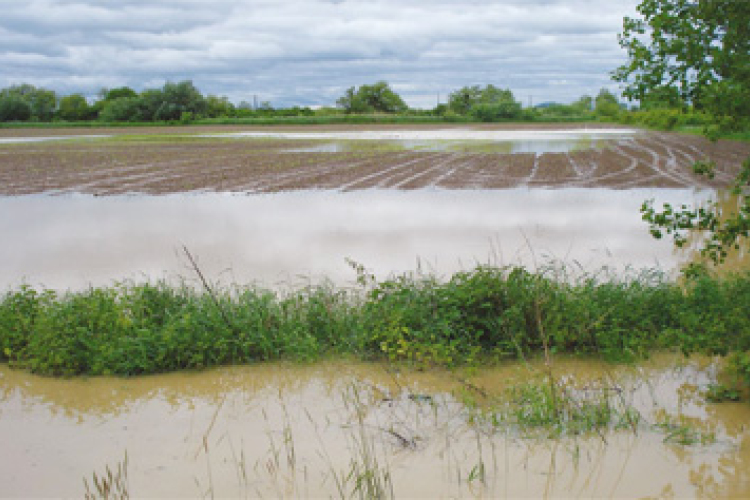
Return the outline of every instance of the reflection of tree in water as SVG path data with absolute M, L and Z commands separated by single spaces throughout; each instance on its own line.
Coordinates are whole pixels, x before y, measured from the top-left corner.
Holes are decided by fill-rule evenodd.
M 705 264 L 709 269 L 716 270 L 721 273 L 750 270 L 750 255 L 748 251 L 750 247 L 750 241 L 746 238 L 739 240 L 739 248 L 733 248 L 729 250 L 726 258 L 723 263 L 716 265 L 699 253 L 707 236 L 701 231 L 691 230 L 687 236 L 687 241 L 683 248 L 674 250 L 684 267 L 690 264 Z M 734 193 L 730 190 L 720 190 L 715 197 L 714 213 L 718 215 L 720 221 L 724 222 L 732 215 L 737 213 L 742 205 L 742 196 Z
M 698 497 L 721 498 L 747 498 L 750 485 L 750 434 L 747 430 L 745 417 L 746 405 L 734 403 L 722 403 L 718 404 L 706 404 L 704 408 L 709 416 L 702 422 L 710 424 L 706 430 L 715 432 L 717 436 L 721 433 L 734 440 L 731 444 L 717 443 L 723 450 L 719 454 L 716 467 L 712 467 L 705 463 L 699 464 L 690 472 L 691 480 L 697 487 Z M 683 248 L 674 250 L 683 266 L 691 264 L 704 264 L 708 269 L 723 273 L 750 271 L 750 239 L 739 239 L 739 248 L 730 248 L 724 262 L 716 264 L 701 255 L 700 250 L 706 240 L 706 234 L 693 229 L 687 236 L 687 242 Z M 737 213 L 742 205 L 742 196 L 734 193 L 730 190 L 721 190 L 715 195 L 713 211 L 722 223 L 732 215 Z
M 697 486 L 697 497 L 704 498 L 747 498 L 750 490 L 750 434 L 746 433 L 742 440 L 729 452 L 722 453 L 718 459 L 718 465 L 717 470 L 704 463 L 690 472 L 690 481 Z
M 444 374 L 417 373 L 395 382 L 394 376 L 378 364 L 348 362 L 322 361 L 314 365 L 287 363 L 265 363 L 248 366 L 220 367 L 203 371 L 186 371 L 129 378 L 107 377 L 77 378 L 69 379 L 39 376 L 0 365 L 0 413 L 6 403 L 17 398 L 23 408 L 30 411 L 43 407 L 52 414 L 81 420 L 90 417 L 112 417 L 131 412 L 141 405 L 156 403 L 166 405 L 171 412 L 195 408 L 214 407 L 229 395 L 236 404 L 248 406 L 278 399 L 280 395 L 303 398 L 309 397 L 313 404 L 321 398 L 328 399 L 339 393 L 355 380 L 365 381 L 368 386 L 386 387 L 395 392 L 401 383 L 405 388 L 417 383 L 429 392 L 449 392 L 455 388 L 456 380 Z
M 110 417 L 133 411 L 135 407 L 153 401 L 161 402 L 176 411 L 186 407 L 191 408 L 217 405 L 227 393 L 234 393 L 248 404 L 257 399 L 276 395 L 281 391 L 301 391 L 313 381 L 319 381 L 330 391 L 332 386 L 331 377 L 317 369 L 289 368 L 280 370 L 278 364 L 259 367 L 220 368 L 198 372 L 189 371 L 131 378 L 103 377 L 66 379 L 37 376 L 24 371 L 0 367 L 0 406 L 15 397 L 19 398 L 23 407 L 30 410 L 42 403 L 51 414 L 81 419 L 93 416 Z
M 750 433 L 747 428 L 747 403 L 725 403 L 706 404 L 705 408 L 708 414 L 707 422 L 719 423 L 725 435 L 732 439 L 731 444 L 719 441 L 717 444 L 722 447 L 722 451 L 719 455 L 716 469 L 708 468 L 698 468 L 692 472 L 691 477 L 695 484 L 699 486 L 699 496 L 711 498 L 747 498 L 750 491 Z M 718 435 L 718 426 L 715 430 Z
M 677 399 L 672 407 L 659 408 L 646 419 L 656 422 L 670 422 L 677 426 L 684 426 L 697 441 L 693 443 L 681 443 L 677 440 L 667 440 L 668 430 L 660 437 L 672 462 L 677 463 L 688 472 L 690 482 L 695 488 L 695 498 L 747 498 L 750 491 L 750 433 L 747 428 L 748 406 L 744 403 L 711 403 L 706 401 L 704 391 L 699 388 L 706 383 L 699 383 L 695 371 L 692 376 L 689 365 L 687 370 L 662 371 L 648 375 L 648 381 L 655 385 L 655 389 L 669 386 L 669 379 L 686 380 L 677 387 Z M 664 486 L 660 496 L 675 497 L 673 484 Z M 669 400 L 665 394 L 661 402 Z M 704 443 L 701 436 L 707 437 Z

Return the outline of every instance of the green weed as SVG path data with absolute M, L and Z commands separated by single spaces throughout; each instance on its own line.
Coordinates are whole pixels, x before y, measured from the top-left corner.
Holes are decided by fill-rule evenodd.
M 657 423 L 653 426 L 664 433 L 663 443 L 677 444 L 685 446 L 713 444 L 716 440 L 715 432 L 701 429 L 699 422 L 680 416 L 671 416 L 662 411 L 658 416 Z
M 704 273 L 684 283 L 673 282 L 656 272 L 637 273 L 625 278 L 598 274 L 571 278 L 552 268 L 533 273 L 523 268 L 481 266 L 441 280 L 430 274 L 410 273 L 379 281 L 360 268 L 359 287 L 352 289 L 325 284 L 284 293 L 253 287 L 230 287 L 202 293 L 185 286 L 171 286 L 164 283 L 126 283 L 74 292 L 39 291 L 24 285 L 0 297 L 0 359 L 38 373 L 54 375 L 131 375 L 282 359 L 309 361 L 325 356 L 346 354 L 365 359 L 381 359 L 423 367 L 471 365 L 500 357 L 521 357 L 540 352 L 593 354 L 616 360 L 629 360 L 644 356 L 655 349 L 678 348 L 686 352 L 703 351 L 718 354 L 737 353 L 730 359 L 741 380 L 750 385 L 750 315 L 750 273 L 717 278 Z
M 522 433 L 533 434 L 541 432 L 550 437 L 598 433 L 604 440 L 603 430 L 608 429 L 634 428 L 641 419 L 640 415 L 631 407 L 616 397 L 617 388 L 590 388 L 583 390 L 567 386 L 564 381 L 545 376 L 540 380 L 534 380 L 508 388 L 505 404 L 499 408 L 494 416 L 495 422 L 513 425 Z

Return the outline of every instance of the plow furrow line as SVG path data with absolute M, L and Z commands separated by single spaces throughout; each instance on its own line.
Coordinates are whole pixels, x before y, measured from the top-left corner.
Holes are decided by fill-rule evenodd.
M 283 189 L 284 184 L 294 183 L 333 174 L 344 169 L 354 169 L 373 160 L 370 157 L 354 163 L 340 162 L 327 163 L 322 162 L 313 166 L 308 166 L 303 170 L 296 168 L 285 172 L 277 173 L 262 173 L 256 181 L 242 186 L 240 190 L 260 192 Z
M 565 156 L 570 164 L 577 177 L 583 177 L 583 171 L 580 167 L 576 160 L 575 161 L 569 153 L 565 153 Z
M 651 156 L 651 161 L 648 165 L 652 170 L 666 178 L 683 185 L 688 186 L 695 185 L 698 180 L 685 173 L 677 170 L 678 166 L 674 155 L 671 148 L 658 143 L 660 146 L 665 148 L 665 152 L 668 157 L 662 167 L 660 161 L 661 157 L 659 153 L 654 149 L 647 147 L 644 143 L 634 145 L 634 148 L 644 151 Z
M 395 165 L 383 170 L 375 172 L 338 186 L 340 190 L 349 190 L 356 186 L 372 179 L 385 176 L 386 177 L 379 182 L 381 183 L 393 177 L 393 172 L 396 172 L 425 159 L 421 157 L 419 157 L 414 159 Z
M 460 163 L 454 167 L 450 168 L 450 169 L 433 180 L 429 187 L 439 187 L 441 183 L 455 174 L 455 173 L 464 168 L 471 165 L 474 161 L 471 159 Z
M 526 179 L 518 184 L 530 185 L 533 180 L 537 174 L 539 169 L 540 161 L 542 154 L 537 153 L 534 157 L 534 162 L 531 171 Z
M 415 180 L 423 177 L 431 173 L 444 168 L 448 164 L 454 161 L 458 156 L 457 154 L 452 154 L 435 165 L 421 172 L 419 172 L 400 181 L 389 187 L 395 188 L 399 188 Z
M 639 160 L 635 157 L 627 153 L 619 146 L 614 146 L 609 150 L 614 154 L 618 154 L 629 160 L 629 164 L 625 168 L 612 172 L 602 174 L 598 176 L 590 176 L 580 181 L 577 185 L 587 185 L 602 181 L 603 180 L 615 178 L 633 172 L 637 167 Z

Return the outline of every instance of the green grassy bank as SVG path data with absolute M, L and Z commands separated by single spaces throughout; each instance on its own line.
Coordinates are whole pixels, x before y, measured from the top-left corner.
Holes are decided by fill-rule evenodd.
M 479 267 L 444 280 L 422 275 L 405 275 L 378 282 L 360 269 L 360 288 L 313 287 L 286 294 L 255 288 L 238 288 L 202 292 L 161 283 L 129 284 L 71 292 L 38 291 L 25 286 L 7 292 L 0 302 L 0 360 L 35 372 L 50 375 L 132 375 L 281 359 L 305 361 L 342 353 L 365 359 L 385 359 L 425 366 L 452 366 L 526 355 L 543 350 L 592 354 L 614 359 L 633 359 L 655 349 L 676 348 L 734 355 L 735 364 L 750 374 L 750 273 L 718 278 L 702 275 L 680 285 L 653 271 L 625 279 L 592 275 L 569 282 L 546 272 L 532 273 L 520 268 Z

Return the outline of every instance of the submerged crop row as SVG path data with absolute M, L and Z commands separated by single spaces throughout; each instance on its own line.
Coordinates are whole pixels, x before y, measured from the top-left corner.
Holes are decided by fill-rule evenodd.
M 686 351 L 701 350 L 719 354 L 734 353 L 739 367 L 750 359 L 750 273 L 718 278 L 702 274 L 681 285 L 654 271 L 625 279 L 592 275 L 574 280 L 557 279 L 553 273 L 528 271 L 522 268 L 481 266 L 443 280 L 428 275 L 407 274 L 379 282 L 359 269 L 360 287 L 353 289 L 322 285 L 284 294 L 248 286 L 200 292 L 186 286 L 171 286 L 165 283 L 125 284 L 76 292 L 38 291 L 26 285 L 6 293 L 0 301 L 0 361 L 48 375 L 108 374 L 131 375 L 278 359 L 311 360 L 326 355 L 347 354 L 366 359 L 383 359 L 426 366 L 448 366 L 533 353 L 546 348 L 553 352 L 591 353 L 617 359 L 638 357 L 654 349 L 677 347 Z

